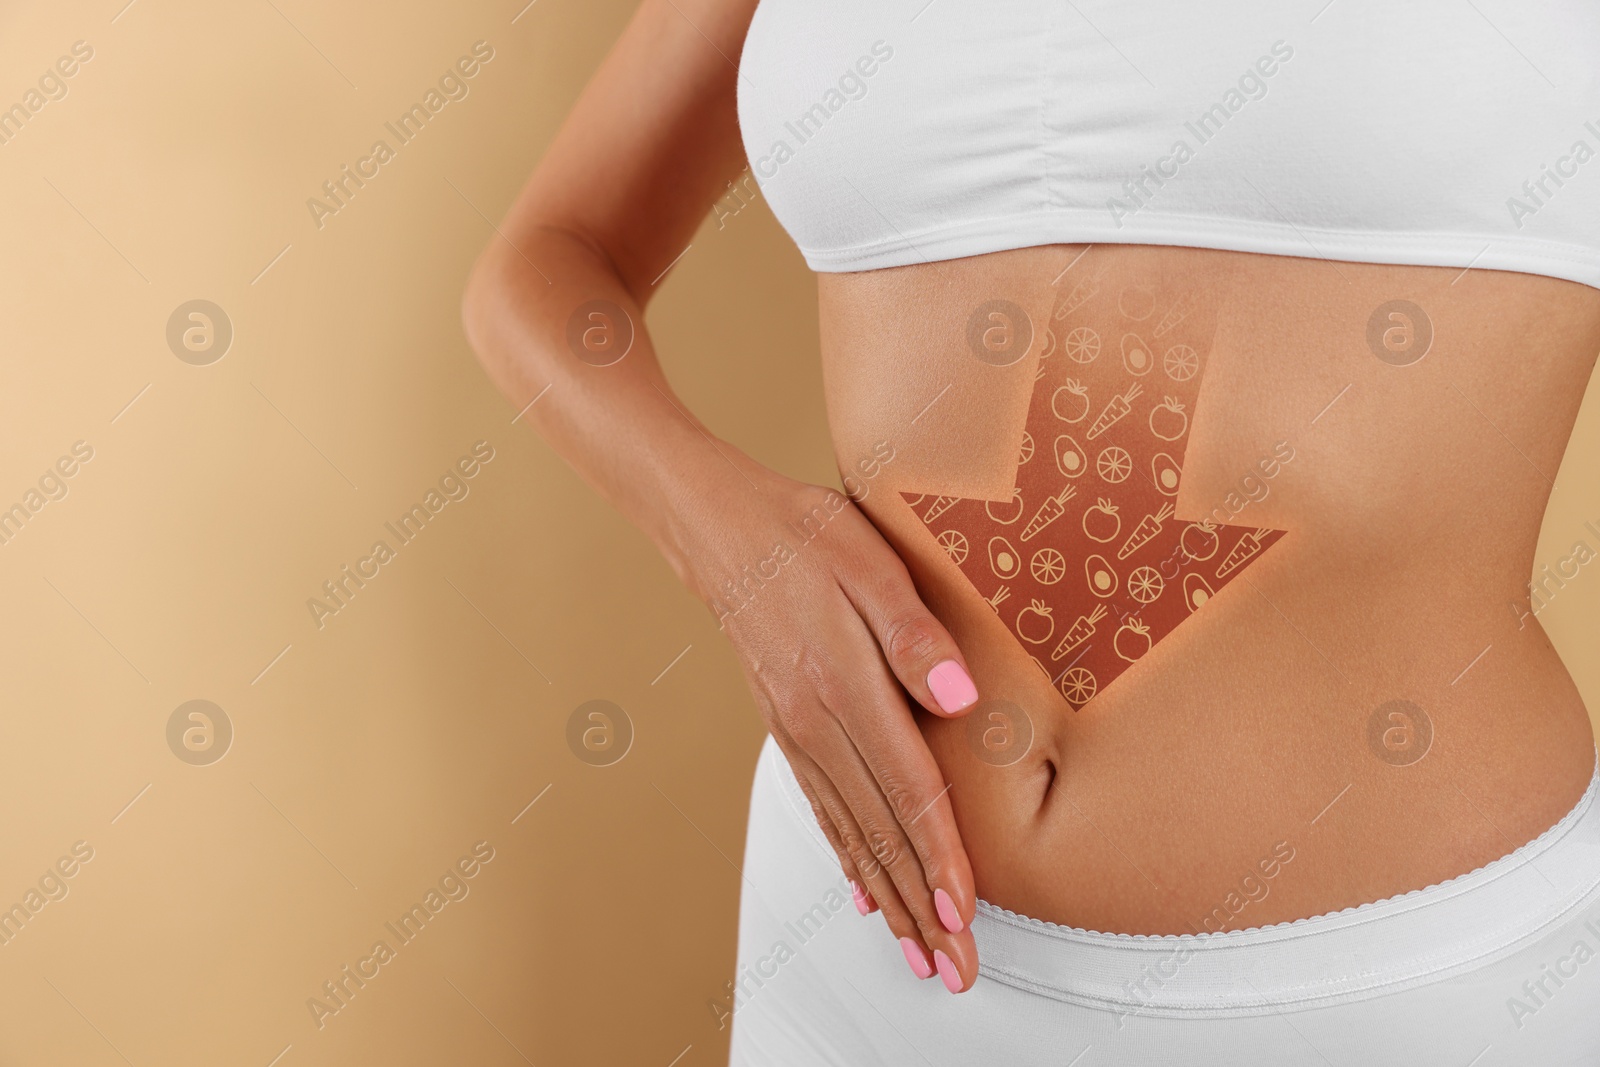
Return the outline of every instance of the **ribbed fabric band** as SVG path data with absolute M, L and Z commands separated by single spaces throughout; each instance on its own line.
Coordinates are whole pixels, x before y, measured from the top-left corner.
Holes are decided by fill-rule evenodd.
M 1390 993 L 1465 972 L 1513 950 L 1557 924 L 1577 920 L 1580 909 L 1600 897 L 1600 813 L 1594 805 L 1600 777 L 1600 764 L 1580 802 L 1552 828 L 1507 856 L 1446 882 L 1338 912 L 1267 927 L 1215 934 L 1148 936 L 1092 932 L 1032 919 L 980 901 L 973 925 L 984 977 L 1047 997 L 1088 1007 L 1140 1016 L 1209 1017 L 1250 1015 L 1316 1007 Z M 772 758 L 795 816 L 831 861 L 834 857 L 788 764 L 771 744 L 762 758 Z M 1600 940 L 1600 919 L 1589 932 Z

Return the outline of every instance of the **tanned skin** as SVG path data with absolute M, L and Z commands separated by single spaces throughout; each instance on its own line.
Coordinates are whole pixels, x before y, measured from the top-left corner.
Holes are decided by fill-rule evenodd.
M 1150 246 L 1032 248 L 955 261 L 819 278 L 823 360 L 836 453 L 844 471 L 888 441 L 895 451 L 858 505 L 760 466 L 699 422 L 666 382 L 642 322 L 644 307 L 721 192 L 746 169 L 736 118 L 736 67 L 754 0 L 644 0 L 476 264 L 463 301 L 464 325 L 485 369 L 517 408 L 536 431 L 655 543 L 685 584 L 722 618 L 768 727 L 790 762 L 847 874 L 927 967 L 939 953 L 964 991 L 978 976 L 970 925 L 979 896 L 1019 912 L 1078 927 L 1129 933 L 1188 933 L 1303 918 L 1425 886 L 1482 865 L 1538 835 L 1577 802 L 1593 768 L 1593 739 L 1582 701 L 1534 617 L 1520 614 L 1542 514 L 1600 343 L 1600 292 L 1568 282 L 1508 273 L 1367 265 Z M 967 316 L 986 299 L 1013 300 L 1044 330 L 1067 287 L 1093 270 L 1115 284 L 1199 299 L 1216 324 L 1188 437 L 1177 519 L 1203 520 L 1279 440 L 1297 454 L 1237 522 L 1290 531 L 1240 579 L 1078 711 L 1069 705 L 940 548 L 899 494 L 937 492 L 1008 499 L 1039 346 L 1010 368 L 975 361 L 967 347 Z M 927 674 L 949 660 L 971 674 L 981 698 L 1024 707 L 1036 732 L 1026 758 L 1000 768 L 974 755 L 964 715 L 940 710 Z M 1421 363 L 1396 369 L 1366 350 L 1372 309 L 1396 298 L 1427 308 L 1436 339 Z M 1435 735 L 1424 759 L 1399 767 L 1370 751 L 1366 724 L 1376 707 L 1398 697 L 1427 709 Z M 822 508 L 829 525 L 748 608 L 728 613 L 724 585 L 770 553 L 791 521 Z M 626 358 L 601 368 L 573 356 L 567 326 L 578 306 L 599 299 L 623 309 L 636 333 Z M 1271 892 L 1234 911 L 1241 878 L 1278 856 Z M 927 418 L 916 410 L 947 384 L 954 387 Z M 947 895 L 957 921 L 941 922 L 934 891 Z

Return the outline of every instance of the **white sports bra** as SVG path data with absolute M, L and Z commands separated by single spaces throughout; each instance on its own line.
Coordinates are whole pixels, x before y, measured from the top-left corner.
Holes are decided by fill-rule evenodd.
M 1053 243 L 1131 243 L 1190 246 L 1368 262 L 1492 268 L 1548 275 L 1600 288 L 1600 5 L 1591 0 L 1150 0 L 762 0 L 750 27 L 739 70 L 739 117 L 749 162 L 763 193 L 814 271 L 867 270 Z

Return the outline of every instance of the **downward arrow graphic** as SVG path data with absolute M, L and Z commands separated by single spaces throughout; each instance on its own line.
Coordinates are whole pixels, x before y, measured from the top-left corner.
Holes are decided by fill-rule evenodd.
M 902 493 L 937 542 L 1075 709 L 1085 705 L 1253 563 L 1284 531 L 1174 520 L 1190 424 L 1212 330 L 1190 301 L 1180 296 L 1158 316 L 1156 294 L 1138 286 L 1103 292 L 1097 276 L 1085 279 L 1054 309 L 1019 450 L 1015 489 L 1007 502 Z

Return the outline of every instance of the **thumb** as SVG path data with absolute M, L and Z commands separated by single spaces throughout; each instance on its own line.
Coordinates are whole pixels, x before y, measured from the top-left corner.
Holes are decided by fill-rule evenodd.
M 854 572 L 844 591 L 882 649 L 886 662 L 906 691 L 929 712 L 945 717 L 961 716 L 978 701 L 978 691 L 954 639 L 922 602 L 902 561 L 885 542 Z

